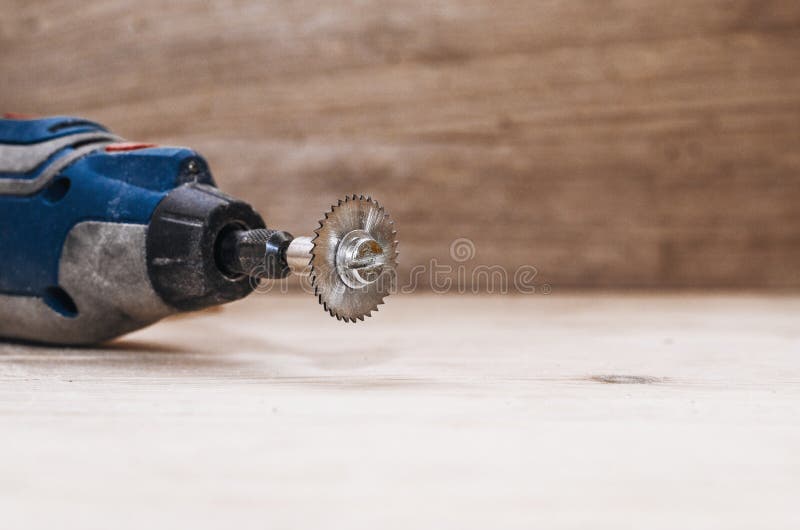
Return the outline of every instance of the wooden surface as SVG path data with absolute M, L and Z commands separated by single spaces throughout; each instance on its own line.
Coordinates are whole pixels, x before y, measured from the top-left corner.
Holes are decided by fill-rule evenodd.
M 354 1 L 327 2 L 106 0 L 89 2 L 0 0 L 0 108 L 37 113 L 76 113 L 100 120 L 130 138 L 194 146 L 210 159 L 222 187 L 253 202 L 271 223 L 297 234 L 308 233 L 329 203 L 348 192 L 371 193 L 383 201 L 399 221 L 404 271 L 431 258 L 447 259 L 450 241 L 463 236 L 475 241 L 477 262 L 507 266 L 535 265 L 546 280 L 558 285 L 800 286 L 800 67 L 800 3 L 795 0 L 728 0 Z
M 254 296 L 223 311 L 167 321 L 100 349 L 61 349 L 0 344 L 0 508 L 4 529 L 53 528 L 107 529 L 178 528 L 509 529 L 513 528 L 794 529 L 800 525 L 800 333 L 797 326 L 800 298 L 756 295 L 581 296 L 557 294 L 546 296 L 489 298 L 445 297 L 394 297 L 378 317 L 364 325 L 344 325 L 326 318 L 309 297 Z

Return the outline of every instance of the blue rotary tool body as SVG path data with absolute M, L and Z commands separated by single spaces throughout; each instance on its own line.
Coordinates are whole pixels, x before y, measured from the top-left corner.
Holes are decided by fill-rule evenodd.
M 248 204 L 218 191 L 205 159 L 191 149 L 127 143 L 97 123 L 73 117 L 50 117 L 39 119 L 0 119 L 0 337 L 60 344 L 85 344 L 101 342 L 150 324 L 170 314 L 209 307 L 239 299 L 252 292 L 255 278 L 281 278 L 303 269 L 314 260 L 312 238 L 295 238 L 286 232 L 267 229 L 260 215 Z M 366 265 L 381 271 L 394 261 L 396 243 L 382 232 L 367 244 L 357 242 L 329 258 L 347 280 Z M 319 300 L 326 305 L 347 302 L 336 316 L 354 320 L 369 313 L 365 304 L 348 314 L 347 304 L 364 300 L 376 287 L 369 281 L 341 300 Z M 313 276 L 315 290 L 329 289 L 332 280 Z M 374 215 L 365 209 L 361 224 Z M 351 227 L 363 232 L 364 226 Z

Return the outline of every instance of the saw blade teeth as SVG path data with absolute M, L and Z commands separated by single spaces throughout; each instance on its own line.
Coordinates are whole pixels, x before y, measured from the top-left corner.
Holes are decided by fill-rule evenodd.
M 368 194 L 357 194 L 353 193 L 342 198 L 326 212 L 314 232 L 311 248 L 311 282 L 314 294 L 325 311 L 340 321 L 356 323 L 365 319 L 383 303 L 383 299 L 390 294 L 394 281 L 371 284 L 370 288 L 358 289 L 349 287 L 339 275 L 336 266 L 336 255 L 339 243 L 345 235 L 355 230 L 365 230 L 383 246 L 383 251 L 389 267 L 396 268 L 397 244 L 394 222 L 381 205 Z

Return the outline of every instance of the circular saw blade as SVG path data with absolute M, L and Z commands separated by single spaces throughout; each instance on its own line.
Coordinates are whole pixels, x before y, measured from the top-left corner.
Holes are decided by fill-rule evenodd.
M 338 201 L 319 223 L 319 227 L 315 232 L 311 254 L 311 279 L 315 294 L 324 308 L 333 316 L 340 320 L 355 322 L 374 312 L 394 287 L 397 250 L 396 232 L 393 221 L 380 205 L 369 197 L 352 195 Z M 359 287 L 353 287 L 344 281 L 337 266 L 337 251 L 343 238 L 354 231 L 364 231 L 380 245 L 384 266 L 379 278 L 372 283 Z

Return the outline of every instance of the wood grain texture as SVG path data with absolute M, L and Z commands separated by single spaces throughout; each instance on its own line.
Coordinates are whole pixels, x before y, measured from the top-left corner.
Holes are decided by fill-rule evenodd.
M 99 349 L 63 349 L 0 344 L 0 511 L 5 529 L 237 528 L 448 529 L 596 528 L 795 529 L 800 523 L 800 367 L 799 298 L 768 296 L 552 296 L 527 297 L 396 297 L 368 324 L 344 325 L 325 316 L 310 297 L 256 296 L 218 312 L 167 321 Z
M 367 192 L 381 199 L 399 221 L 404 271 L 433 257 L 446 261 L 451 240 L 467 237 L 476 243 L 475 263 L 538 266 L 543 279 L 560 286 L 800 286 L 800 4 L 794 0 L 669 0 L 405 1 L 278 2 L 274 1 L 158 2 L 154 0 L 89 2 L 0 0 L 0 106 L 19 111 L 82 114 L 107 123 L 127 137 L 194 146 L 210 159 L 222 188 L 253 201 L 272 225 L 307 234 L 331 201 L 349 192 Z

